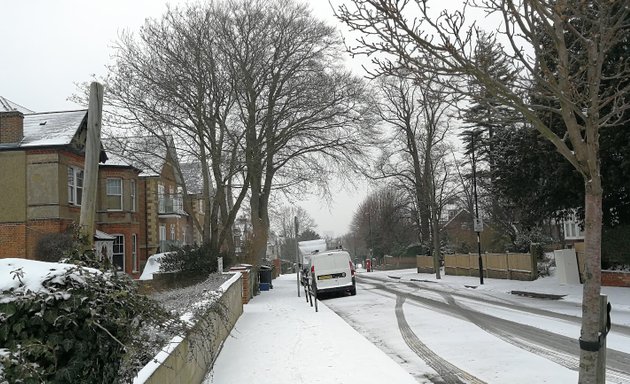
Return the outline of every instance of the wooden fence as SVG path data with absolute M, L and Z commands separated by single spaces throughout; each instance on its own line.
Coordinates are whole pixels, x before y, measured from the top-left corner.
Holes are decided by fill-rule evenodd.
M 484 253 L 482 257 L 484 277 L 517 280 L 535 280 L 537 277 L 537 265 L 535 257 L 528 253 Z M 445 255 L 445 275 L 471 276 L 479 276 L 479 269 L 478 254 L 455 254 L 451 255 Z M 423 257 L 430 260 L 432 266 L 432 261 L 431 257 Z M 423 261 L 424 265 L 430 261 Z M 420 270 L 420 263 L 418 267 Z
M 416 262 L 417 272 L 420 273 L 435 273 L 434 265 L 434 261 L 432 256 L 417 256 L 416 258 Z
M 401 257 L 385 256 L 383 264 L 380 267 L 380 269 L 395 269 L 414 268 L 416 265 L 416 260 L 413 256 L 411 257 Z

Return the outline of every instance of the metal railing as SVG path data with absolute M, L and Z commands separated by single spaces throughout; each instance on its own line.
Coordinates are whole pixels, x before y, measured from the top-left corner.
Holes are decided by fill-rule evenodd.
M 309 273 L 304 271 L 299 272 L 301 276 L 300 280 L 304 290 L 307 304 L 309 302 L 311 307 L 315 306 L 315 311 L 318 312 L 317 295 L 317 287 L 316 280 L 311 278 Z

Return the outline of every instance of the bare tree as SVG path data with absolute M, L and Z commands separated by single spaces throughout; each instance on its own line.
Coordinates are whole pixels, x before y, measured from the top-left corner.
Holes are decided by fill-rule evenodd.
M 317 226 L 314 219 L 306 210 L 301 207 L 293 205 L 283 205 L 275 209 L 270 209 L 270 215 L 272 227 L 275 232 L 286 238 L 296 238 L 294 223 L 294 218 L 298 218 L 299 228 L 304 231 L 309 229 L 314 231 Z
M 429 239 L 437 278 L 441 278 L 440 271 L 440 220 L 442 209 L 456 192 L 451 181 L 448 135 L 450 131 L 450 121 L 453 108 L 458 101 L 456 96 L 446 90 L 444 86 L 429 78 L 411 80 L 401 75 L 381 78 L 380 85 L 383 101 L 379 107 L 379 114 L 385 123 L 392 128 L 392 144 L 390 150 L 384 150 L 378 165 L 379 177 L 395 178 L 409 191 L 415 204 L 421 244 L 425 237 Z
M 224 37 L 220 49 L 225 52 L 235 86 L 238 112 L 244 132 L 244 139 L 241 144 L 245 155 L 247 178 L 250 184 L 250 206 L 253 232 L 251 262 L 257 263 L 264 254 L 269 228 L 269 200 L 274 190 L 311 184 L 323 186 L 330 177 L 330 162 L 341 165 L 354 157 L 362 156 L 361 146 L 360 123 L 369 115 L 365 103 L 365 83 L 350 73 L 338 59 L 341 52 L 339 39 L 333 28 L 314 18 L 306 6 L 278 0 L 243 0 L 228 2 L 224 10 L 223 23 L 217 25 L 217 34 Z
M 436 14 L 429 8 L 429 1 L 389 0 L 352 0 L 350 5 L 340 6 L 337 16 L 349 26 L 363 34 L 354 53 L 376 54 L 374 75 L 389 73 L 402 67 L 421 76 L 426 73 L 473 77 L 498 104 L 507 106 L 530 122 L 583 177 L 585 192 L 585 247 L 587 258 L 583 293 L 580 366 L 579 382 L 595 384 L 598 343 L 598 324 L 600 315 L 602 195 L 599 154 L 599 133 L 602 128 L 618 125 L 625 111 L 630 108 L 629 95 L 630 57 L 607 60 L 612 49 L 627 40 L 630 9 L 625 2 L 552 0 L 482 0 L 465 3 L 464 9 Z M 467 20 L 470 5 L 502 20 L 497 30 L 487 35 L 501 37 L 507 44 L 502 54 L 509 57 L 517 75 L 511 88 L 476 65 L 474 54 L 477 36 L 482 32 L 480 25 Z M 566 130 L 557 134 L 541 116 L 542 112 L 558 114 L 564 122 Z M 407 15 L 419 15 L 413 19 Z M 463 90 L 459 86 L 454 92 Z
M 294 218 L 297 218 L 299 225 L 299 230 L 304 231 L 314 231 L 317 226 L 314 220 L 307 211 L 300 207 L 295 205 L 282 205 L 278 207 L 271 206 L 270 211 L 270 217 L 271 229 L 276 233 L 283 238 L 281 251 L 284 259 L 295 260 L 296 242 L 299 235 L 295 233 Z
M 217 254 L 226 241 L 229 246 L 232 242 L 232 226 L 241 203 L 247 194 L 248 178 L 241 178 L 236 192 L 232 191 L 234 181 L 239 179 L 243 168 L 238 144 L 244 131 L 230 128 L 231 111 L 235 102 L 232 82 L 224 65 L 225 59 L 218 47 L 217 38 L 213 27 L 220 16 L 212 2 L 209 6 L 191 5 L 181 9 L 170 9 L 158 20 L 147 20 L 138 35 L 122 34 L 116 48 L 115 61 L 106 82 L 108 86 L 107 99 L 112 125 L 126 130 L 128 135 L 149 135 L 166 142 L 172 138 L 182 158 L 200 163 L 204 199 L 211 203 L 206 205 L 205 223 L 195 223 L 203 234 L 204 242 L 209 242 L 211 251 Z M 176 167 L 180 180 L 185 179 L 180 169 Z M 146 148 L 150 153 L 154 148 Z
M 416 229 L 410 213 L 410 199 L 407 193 L 392 185 L 388 185 L 370 194 L 370 195 L 361 202 L 354 213 L 351 225 L 351 231 L 356 239 L 361 239 L 365 247 L 359 247 L 367 250 L 370 258 L 376 258 L 379 262 L 383 262 L 385 255 L 391 255 L 400 256 L 404 254 L 408 246 L 414 242 Z

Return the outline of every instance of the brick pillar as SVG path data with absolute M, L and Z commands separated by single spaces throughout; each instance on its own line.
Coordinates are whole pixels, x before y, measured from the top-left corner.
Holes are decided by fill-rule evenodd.
M 10 111 L 8 112 L 0 112 L 0 144 L 14 143 L 18 143 L 22 140 L 23 136 L 23 120 L 24 116 L 21 112 L 17 111 Z
M 250 270 L 244 270 L 240 272 L 242 273 L 243 294 L 242 297 L 242 302 L 243 304 L 247 304 L 249 302 L 250 298 L 250 293 L 251 291 L 249 277 L 250 279 Z

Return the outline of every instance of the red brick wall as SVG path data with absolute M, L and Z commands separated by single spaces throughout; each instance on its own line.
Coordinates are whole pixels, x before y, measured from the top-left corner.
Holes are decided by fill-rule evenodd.
M 42 219 L 40 220 L 31 220 L 27 222 L 26 239 L 26 258 L 31 259 L 37 259 L 36 251 L 38 243 L 42 236 L 52 233 L 61 233 L 66 231 L 66 229 L 74 222 L 71 220 L 47 219 Z
M 26 225 L 23 223 L 2 223 L 0 226 L 0 258 L 8 258 L 17 257 L 24 258 L 26 255 Z
M 137 247 L 136 251 L 138 256 L 138 269 L 140 266 L 141 239 L 139 226 L 138 224 L 122 223 L 117 224 L 101 224 L 98 226 L 100 230 L 111 235 L 124 235 L 125 259 L 125 272 L 137 278 L 138 274 L 133 274 L 132 255 L 132 235 L 135 234 L 137 238 Z
M 603 286 L 630 287 L 630 272 L 612 271 L 602 271 L 602 275 L 601 280 Z
M 0 144 L 9 143 L 16 143 L 21 141 L 23 137 L 23 113 L 16 111 L 11 112 L 6 112 L 0 113 Z

